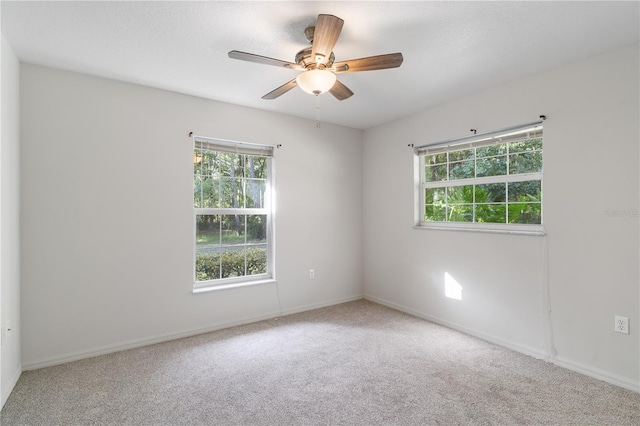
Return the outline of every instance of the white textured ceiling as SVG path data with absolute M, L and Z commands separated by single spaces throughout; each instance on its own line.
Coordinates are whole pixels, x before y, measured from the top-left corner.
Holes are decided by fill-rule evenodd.
M 319 13 L 333 14 L 345 20 L 342 33 L 334 49 L 337 61 L 402 51 L 404 63 L 396 69 L 340 74 L 339 79 L 356 93 L 351 98 L 339 102 L 328 93 L 320 96 L 320 120 L 365 129 L 489 87 L 638 42 L 639 38 L 639 5 L 638 1 L 606 2 L 359 2 L 189 2 L 185 1 L 163 2 L 1 2 L 2 33 L 21 61 L 141 84 L 246 106 L 314 119 L 316 110 L 314 97 L 297 88 L 274 100 L 262 100 L 261 96 L 295 77 L 298 71 L 230 59 L 226 52 L 238 50 L 293 62 L 295 53 L 308 45 L 303 34 L 304 28 L 314 23 Z

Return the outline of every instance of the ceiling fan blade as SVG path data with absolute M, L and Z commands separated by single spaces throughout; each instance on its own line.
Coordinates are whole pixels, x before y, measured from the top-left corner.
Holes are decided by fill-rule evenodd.
M 338 62 L 334 63 L 333 67 L 335 73 L 353 72 L 386 69 L 399 67 L 403 61 L 403 57 L 401 53 L 393 53 L 391 54 L 387 54 L 368 57 Z
M 245 61 L 275 66 L 282 67 L 290 69 L 301 70 L 305 68 L 295 63 L 289 62 L 267 57 L 239 51 L 233 50 L 228 53 L 228 56 L 233 59 L 243 60 Z
M 318 56 L 322 57 L 322 63 L 327 61 L 337 41 L 342 29 L 344 22 L 341 18 L 331 15 L 322 14 L 318 16 L 314 32 L 312 46 L 312 60 L 318 63 Z
M 294 79 L 290 81 L 268 93 L 262 97 L 262 99 L 269 100 L 275 99 L 276 98 L 296 87 L 297 85 L 296 79 Z
M 350 97 L 354 94 L 349 88 L 339 81 L 337 79 L 335 83 L 329 91 L 335 98 L 341 101 L 346 99 Z

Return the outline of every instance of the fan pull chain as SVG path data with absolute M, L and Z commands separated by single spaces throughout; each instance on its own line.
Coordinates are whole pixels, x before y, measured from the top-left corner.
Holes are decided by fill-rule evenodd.
M 320 107 L 319 102 L 319 96 L 317 93 L 315 96 L 316 100 L 315 105 L 315 114 L 316 128 L 320 128 L 321 126 L 321 124 L 319 118 Z

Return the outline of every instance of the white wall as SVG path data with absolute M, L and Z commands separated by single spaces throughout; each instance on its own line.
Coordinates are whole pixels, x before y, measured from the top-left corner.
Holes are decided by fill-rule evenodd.
M 264 285 L 192 295 L 192 143 L 187 133 L 233 140 L 282 145 L 276 152 L 276 270 L 283 311 L 290 312 L 362 298 L 361 255 L 362 131 L 324 124 L 317 130 L 315 122 L 124 83 L 30 65 L 21 64 L 22 247 L 22 360 L 25 370 L 141 344 L 277 315 L 279 311 L 275 285 Z M 315 280 L 308 279 L 310 268 L 315 269 Z
M 19 146 L 19 62 L 7 42 L 2 36 L 1 57 L 1 117 L 0 172 L 0 328 L 3 334 L 0 355 L 0 382 L 1 398 L 0 407 L 3 406 L 21 374 L 20 303 L 20 244 L 19 225 L 20 221 Z
M 364 272 L 365 296 L 536 356 L 547 357 L 558 364 L 640 391 L 639 372 L 639 221 L 637 216 L 606 217 L 605 210 L 639 210 L 639 122 L 638 45 L 488 90 L 370 130 L 364 134 Z M 544 123 L 544 222 L 546 237 L 417 230 L 412 228 L 414 211 L 414 159 L 408 143 L 421 144 L 467 136 L 472 127 L 482 132 L 533 121 L 545 113 L 549 119 Z M 451 274 L 464 288 L 462 302 L 444 298 L 444 272 Z M 630 317 L 631 335 L 613 333 L 615 314 Z M 551 305 L 550 323 L 544 311 Z

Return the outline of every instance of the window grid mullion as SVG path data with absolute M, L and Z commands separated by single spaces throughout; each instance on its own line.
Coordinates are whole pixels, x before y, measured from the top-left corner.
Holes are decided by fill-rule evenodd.
M 476 221 L 476 202 L 475 198 L 476 192 L 476 184 L 472 185 L 472 222 L 475 223 Z
M 418 159 L 418 163 L 419 171 L 418 182 L 420 182 L 418 198 L 419 202 L 420 210 L 418 213 L 417 217 L 420 222 L 424 221 L 426 217 L 426 200 L 425 189 L 422 183 L 425 181 L 424 176 L 426 172 L 426 165 L 425 156 L 419 154 Z
M 510 205 L 509 200 L 509 190 L 510 186 L 508 182 L 506 183 L 505 184 L 505 196 L 506 208 L 505 223 L 508 224 L 509 222 L 509 209 Z
M 509 157 L 510 151 L 510 144 L 508 143 L 507 142 L 506 147 L 507 151 L 505 161 L 506 159 L 506 174 L 509 175 L 510 175 L 510 155 Z
M 247 220 L 249 215 L 245 215 L 244 218 L 244 270 L 244 276 L 248 275 L 247 254 L 247 231 L 248 224 Z
M 505 182 L 505 212 L 504 223 L 507 224 L 509 223 L 509 205 L 508 190 L 509 186 L 508 182 Z M 509 157 L 510 149 L 510 144 L 506 143 L 506 149 L 507 151 L 505 156 L 506 170 L 506 176 L 510 176 L 510 155 Z
M 217 155 L 216 158 L 216 170 L 218 171 L 217 176 L 218 174 L 218 198 L 215 207 L 219 208 L 222 204 L 223 190 L 223 177 L 221 171 L 221 167 L 219 155 Z
M 219 219 L 218 218 L 219 228 L 219 236 L 218 247 L 222 248 L 222 219 L 221 215 L 218 215 Z M 218 279 L 222 278 L 223 271 L 222 258 L 222 251 L 220 251 L 219 262 L 219 270 Z
M 532 180 L 542 180 L 542 172 L 535 172 L 533 173 L 526 173 L 510 175 L 488 176 L 476 178 L 461 179 L 448 181 L 428 182 L 424 182 L 423 184 L 425 188 L 435 188 L 467 185 L 480 184 L 505 183 L 522 182 Z
M 445 197 L 445 207 L 446 219 L 448 222 L 450 215 L 451 212 L 452 214 L 452 210 L 449 201 L 450 192 L 448 188 L 447 188 L 445 192 L 446 196 Z M 447 170 L 446 181 L 450 181 L 450 154 L 448 151 L 447 153 L 446 159 L 447 163 Z

